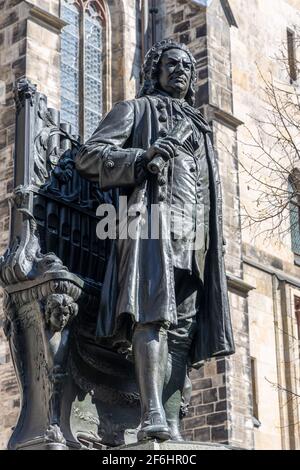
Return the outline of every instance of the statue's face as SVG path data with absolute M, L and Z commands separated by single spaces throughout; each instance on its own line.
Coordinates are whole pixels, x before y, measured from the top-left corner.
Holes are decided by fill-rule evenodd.
M 178 98 L 183 99 L 186 95 L 189 89 L 192 72 L 192 63 L 187 53 L 180 49 L 169 49 L 163 53 L 159 64 L 160 68 L 159 75 L 159 82 L 160 88 L 174 98 Z

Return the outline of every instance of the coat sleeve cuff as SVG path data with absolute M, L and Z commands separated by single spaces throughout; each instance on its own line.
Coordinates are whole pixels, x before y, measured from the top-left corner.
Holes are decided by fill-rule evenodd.
M 128 187 L 137 185 L 138 181 L 136 169 L 136 162 L 139 161 L 141 156 L 145 151 L 141 149 L 131 149 L 111 148 L 101 160 L 99 175 L 99 184 L 101 189 L 105 191 L 117 187 Z

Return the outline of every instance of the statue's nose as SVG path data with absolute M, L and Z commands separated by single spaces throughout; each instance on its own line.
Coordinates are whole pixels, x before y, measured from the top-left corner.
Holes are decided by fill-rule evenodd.
M 176 66 L 176 70 L 179 71 L 184 71 L 183 63 L 182 62 L 178 62 Z

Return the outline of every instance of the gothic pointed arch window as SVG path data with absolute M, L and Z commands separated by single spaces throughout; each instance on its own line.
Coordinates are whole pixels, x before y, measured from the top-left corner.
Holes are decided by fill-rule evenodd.
M 85 140 L 91 136 L 107 107 L 106 85 L 105 81 L 108 75 L 107 66 L 108 66 L 107 55 L 108 16 L 106 5 L 103 0 L 61 0 L 61 17 L 67 24 L 63 29 L 61 37 L 61 121 L 71 124 L 73 133 L 81 135 Z

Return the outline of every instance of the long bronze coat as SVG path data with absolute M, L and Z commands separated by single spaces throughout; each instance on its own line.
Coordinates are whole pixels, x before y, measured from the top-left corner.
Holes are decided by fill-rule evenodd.
M 177 320 L 171 245 L 169 236 L 164 236 L 166 230 L 165 215 L 169 210 L 171 202 L 172 170 L 166 165 L 163 176 L 167 184 L 161 186 L 155 176 L 141 182 L 137 180 L 136 162 L 143 151 L 147 149 L 165 131 L 171 130 L 175 124 L 172 120 L 172 98 L 157 94 L 119 103 L 115 105 L 111 112 L 104 118 L 93 135 L 82 148 L 76 159 L 76 167 L 81 175 L 93 181 L 99 181 L 101 190 L 120 188 L 120 194 L 128 195 L 128 208 L 142 209 L 135 215 L 137 233 L 134 239 L 117 239 L 113 244 L 105 276 L 97 329 L 98 336 L 105 337 L 113 336 L 124 321 L 129 325 L 128 319 L 144 323 L 151 321 L 167 321 L 175 325 Z M 223 255 L 222 216 L 222 203 L 217 165 L 209 136 L 209 127 L 199 112 L 185 102 L 177 104 L 182 108 L 182 119 L 191 119 L 194 127 L 203 134 L 209 172 L 210 204 L 209 233 L 210 243 L 206 258 L 204 277 L 204 292 L 203 303 L 197 316 L 198 329 L 191 352 L 191 363 L 195 366 L 201 361 L 210 357 L 232 354 L 234 350 Z M 139 237 L 145 219 L 149 217 L 151 203 L 159 204 L 159 212 L 161 232 L 159 238 L 149 240 Z M 149 208 L 143 212 L 143 206 Z

